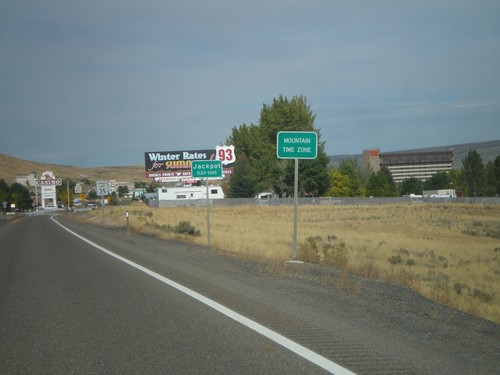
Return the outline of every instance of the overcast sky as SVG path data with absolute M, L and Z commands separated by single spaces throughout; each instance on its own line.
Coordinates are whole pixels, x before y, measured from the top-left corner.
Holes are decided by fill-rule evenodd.
M 0 152 L 31 161 L 88 167 L 144 164 L 144 152 L 209 149 L 225 142 L 233 127 L 258 122 L 263 104 L 271 104 L 274 97 L 303 95 L 316 117 L 315 127 L 319 129 L 329 155 L 361 153 L 363 149 L 377 147 L 384 151 L 390 151 L 500 139 L 500 1 L 494 0 L 306 0 L 83 0 L 0 0 Z

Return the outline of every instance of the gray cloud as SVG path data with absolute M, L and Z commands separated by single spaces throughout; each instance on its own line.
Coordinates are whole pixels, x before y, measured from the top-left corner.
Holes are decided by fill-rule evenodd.
M 269 104 L 279 95 L 306 95 L 329 154 L 353 154 L 369 146 L 391 150 L 499 139 L 500 91 L 500 6 L 498 2 L 456 1 L 452 0 L 408 2 L 394 1 L 258 1 L 250 2 L 186 0 L 181 2 L 145 1 L 97 1 L 73 2 L 50 0 L 46 1 L 4 1 L 0 7 L 0 119 L 2 126 L 0 152 L 38 161 L 86 166 L 142 164 L 143 151 L 209 148 L 225 140 L 233 127 L 245 123 L 257 123 L 263 103 Z

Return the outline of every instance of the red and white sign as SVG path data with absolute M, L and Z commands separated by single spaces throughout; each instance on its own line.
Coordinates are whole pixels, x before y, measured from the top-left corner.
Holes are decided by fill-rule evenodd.
M 223 165 L 225 165 L 233 163 L 236 161 L 236 158 L 233 145 L 229 146 L 225 145 L 223 146 L 217 146 L 216 149 L 216 154 L 217 160 L 221 161 Z

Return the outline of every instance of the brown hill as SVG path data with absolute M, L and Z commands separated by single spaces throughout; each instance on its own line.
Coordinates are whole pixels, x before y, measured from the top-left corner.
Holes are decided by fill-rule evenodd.
M 44 164 L 20 159 L 4 154 L 0 153 L 0 179 L 3 179 L 10 184 L 16 176 L 25 176 L 34 171 L 39 177 L 43 171 L 52 171 L 57 178 L 68 179 L 75 181 L 79 181 L 86 177 L 89 181 L 107 180 L 126 181 L 130 182 L 143 181 L 149 181 L 145 176 L 144 166 L 129 166 L 105 167 L 85 168 L 52 164 Z
M 79 167 L 39 163 L 20 159 L 4 154 L 0 153 L 0 179 L 3 179 L 10 184 L 16 176 L 25 176 L 35 171 L 38 176 L 45 171 L 52 171 L 57 177 L 74 181 L 79 181 L 86 177 L 89 181 L 110 180 L 115 180 L 118 182 L 135 182 L 139 181 L 150 182 L 145 176 L 144 166 L 127 166 L 83 168 Z M 481 156 L 485 164 L 500 155 L 500 140 L 489 141 L 439 147 L 423 148 L 409 151 L 426 151 L 445 148 L 454 148 L 454 168 L 460 169 L 462 165 L 461 160 L 466 157 L 468 151 L 475 149 Z M 360 164 L 362 163 L 360 154 L 356 155 L 341 155 L 329 156 L 330 160 L 330 166 L 337 166 L 341 159 L 357 159 Z

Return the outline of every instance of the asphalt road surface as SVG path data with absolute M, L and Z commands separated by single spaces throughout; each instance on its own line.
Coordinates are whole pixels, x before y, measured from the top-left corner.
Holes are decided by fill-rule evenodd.
M 290 265 L 278 271 L 236 258 L 212 253 L 202 248 L 109 229 L 70 221 L 61 216 L 43 215 L 0 221 L 0 374 L 313 374 L 318 373 L 357 374 L 496 374 L 500 368 L 499 345 L 499 325 L 438 306 L 405 289 L 383 283 L 364 281 L 355 293 L 333 281 L 336 276 L 321 268 L 307 265 Z

